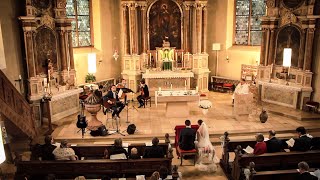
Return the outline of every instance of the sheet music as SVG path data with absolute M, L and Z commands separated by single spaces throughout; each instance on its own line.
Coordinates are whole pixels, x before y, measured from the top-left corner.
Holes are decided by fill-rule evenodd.
M 119 98 L 122 96 L 123 92 L 122 88 L 121 90 L 120 88 L 118 95 Z

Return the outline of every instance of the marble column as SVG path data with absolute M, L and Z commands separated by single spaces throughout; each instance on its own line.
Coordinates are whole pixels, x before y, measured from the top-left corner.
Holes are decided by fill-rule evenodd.
M 137 26 L 137 9 L 136 9 L 137 7 L 135 3 L 132 3 L 130 7 L 130 19 L 131 23 L 130 21 L 131 28 L 130 26 L 131 32 L 131 37 L 130 37 L 132 41 L 132 54 L 137 54 L 138 52 L 138 41 L 137 37 L 138 39 Z
M 66 56 L 66 51 L 65 36 L 65 31 L 59 30 L 61 31 L 58 31 L 59 36 L 60 50 L 60 55 L 61 67 L 62 69 L 60 70 L 65 70 L 67 69 Z
M 315 29 L 313 28 L 308 28 L 307 31 L 306 47 L 306 51 L 304 52 L 306 52 L 304 64 L 304 68 L 302 69 L 307 70 L 311 71 L 312 57 L 313 47 L 314 33 Z
M 132 27 L 134 23 L 134 17 L 132 17 L 132 4 L 130 4 L 128 5 L 129 17 L 129 53 L 132 54 L 133 54 L 133 43 L 134 45 L 133 38 L 133 29 Z M 134 6 L 133 8 L 135 8 Z
M 190 40 L 190 6 L 187 4 L 185 4 L 184 19 L 184 38 L 185 42 L 184 45 L 185 52 L 190 52 L 190 42 L 189 44 Z
M 203 43 L 202 45 L 203 51 L 201 51 L 206 53 L 207 51 L 207 25 L 208 21 L 207 17 L 208 19 L 207 12 L 207 8 L 206 5 L 203 9 Z
M 267 29 L 263 28 L 262 31 L 261 46 L 260 62 L 260 65 L 264 65 L 265 64 L 265 60 L 266 56 L 265 57 L 266 49 L 266 44 L 267 40 L 266 42 L 267 36 Z
M 196 23 L 197 45 L 197 51 L 195 52 L 200 53 L 201 53 L 202 37 L 202 8 L 200 4 L 198 4 L 196 10 L 197 14 L 196 12 Z
M 124 54 L 128 54 L 129 52 L 129 50 L 130 46 L 128 46 L 128 36 L 127 32 L 128 34 L 127 30 L 128 26 L 127 28 L 128 25 L 127 20 L 127 6 L 128 5 L 124 4 L 122 6 L 122 12 L 123 14 L 122 19 L 123 23 L 122 21 L 123 27 L 123 44 Z
M 272 28 L 270 34 L 269 48 L 268 57 L 267 65 L 269 65 L 273 64 L 274 60 L 275 44 L 275 30 L 276 29 Z
M 68 48 L 69 53 L 70 57 L 69 55 L 70 65 L 70 69 L 75 69 L 74 64 L 73 48 L 72 39 L 72 32 L 70 31 L 67 32 L 68 38 L 68 43 L 67 41 L 68 45 L 69 49 Z
M 146 53 L 147 49 L 147 36 L 146 21 L 147 23 L 146 14 L 146 5 L 142 5 L 141 7 L 141 11 L 142 25 L 142 37 L 141 35 L 142 41 L 142 53 Z
M 301 38 L 301 42 L 302 42 L 300 46 L 299 53 L 298 63 L 298 67 L 299 69 L 303 69 L 304 61 L 305 52 L 306 36 L 306 29 L 303 29 L 301 34 L 302 34 Z
M 196 11 L 197 4 L 194 4 L 192 10 L 192 43 L 191 41 L 192 47 L 192 53 L 195 54 L 197 50 L 197 35 L 196 20 L 197 20 L 196 17 L 197 12 Z
M 25 41 L 26 57 L 28 69 L 28 78 L 34 77 L 36 76 L 36 72 L 34 58 L 33 40 L 33 32 L 31 31 L 25 31 L 24 33 L 25 39 L 24 37 Z

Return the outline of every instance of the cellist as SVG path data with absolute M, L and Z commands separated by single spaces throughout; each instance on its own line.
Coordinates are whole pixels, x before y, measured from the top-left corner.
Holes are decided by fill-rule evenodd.
M 140 108 L 144 106 L 144 99 L 149 97 L 149 92 L 148 87 L 145 83 L 145 79 L 141 79 L 140 84 L 140 93 L 141 93 L 137 98 L 137 99 L 139 102 L 140 106 L 137 108 Z

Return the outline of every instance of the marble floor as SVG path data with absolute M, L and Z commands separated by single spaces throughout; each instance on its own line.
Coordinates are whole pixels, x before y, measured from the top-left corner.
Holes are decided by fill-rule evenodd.
M 235 116 L 233 113 L 233 108 L 231 102 L 231 94 L 215 92 L 209 92 L 205 98 L 210 100 L 214 106 L 208 110 L 207 114 L 203 114 L 197 103 L 189 103 L 190 115 L 188 118 L 165 118 L 165 103 L 160 103 L 157 108 L 154 103 L 149 108 L 149 105 L 144 108 L 135 108 L 133 105 L 137 106 L 137 101 L 128 104 L 128 121 L 135 124 L 137 126 L 137 130 L 135 134 L 130 136 L 131 139 L 135 139 L 158 136 L 163 137 L 165 133 L 168 133 L 174 137 L 174 127 L 177 125 L 183 125 L 185 120 L 187 119 L 191 120 L 192 124 L 196 124 L 197 120 L 201 119 L 205 121 L 209 128 L 209 132 L 211 136 L 221 136 L 226 131 L 233 133 L 247 133 L 266 132 L 271 129 L 278 131 L 294 130 L 297 126 L 303 126 L 307 128 L 320 128 L 320 123 L 317 119 L 300 121 L 295 118 L 277 113 L 268 113 L 269 117 L 267 123 L 261 123 L 259 120 L 259 115 L 261 111 L 261 105 L 257 105 L 252 109 L 252 113 L 248 116 Z M 53 136 L 57 139 L 81 139 L 81 133 L 77 133 L 78 129 L 76 126 L 76 115 L 73 115 L 53 123 L 56 127 Z M 272 109 L 274 112 L 275 108 L 279 112 L 286 112 L 289 114 L 301 112 L 291 109 L 268 104 L 270 105 L 264 105 L 265 110 Z M 125 108 L 120 115 L 120 132 L 125 131 L 128 125 L 126 123 L 127 111 Z M 100 111 L 97 116 L 106 126 L 109 130 L 115 128 L 115 122 L 113 125 L 111 120 L 106 121 L 106 116 Z M 93 137 L 88 133 L 86 133 L 84 139 L 94 140 L 101 139 L 113 139 L 120 135 L 113 135 L 105 137 Z M 85 113 L 89 121 L 91 119 L 90 114 Z M 128 136 L 123 138 L 129 138 Z

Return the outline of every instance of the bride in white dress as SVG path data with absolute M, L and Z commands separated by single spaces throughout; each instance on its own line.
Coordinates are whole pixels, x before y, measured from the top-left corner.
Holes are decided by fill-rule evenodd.
M 198 148 L 199 156 L 198 160 L 195 167 L 201 171 L 214 172 L 217 170 L 217 166 L 216 163 L 218 163 L 218 160 L 216 156 L 215 155 L 215 150 L 211 142 L 210 141 L 208 129 L 207 125 L 202 120 L 198 120 L 199 129 L 197 131 L 197 140 L 196 147 Z

